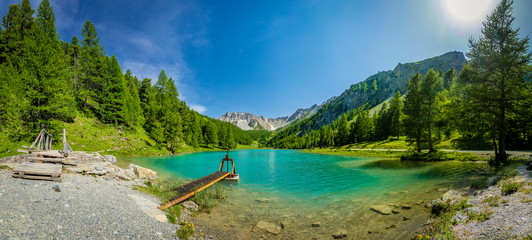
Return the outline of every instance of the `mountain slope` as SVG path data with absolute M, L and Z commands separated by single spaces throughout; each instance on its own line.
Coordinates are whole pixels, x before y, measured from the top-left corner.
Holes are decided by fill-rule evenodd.
M 453 67 L 459 72 L 467 61 L 462 52 L 449 52 L 442 55 L 413 63 L 399 64 L 392 70 L 380 72 L 369 77 L 359 83 L 351 85 L 349 89 L 345 90 L 340 96 L 332 98 L 318 110 L 316 114 L 286 128 L 281 131 L 282 133 L 277 134 L 276 138 L 283 138 L 293 134 L 303 135 L 313 130 L 317 130 L 322 126 L 330 124 L 342 114 L 365 105 L 367 108 L 371 108 L 391 97 L 399 90 L 403 95 L 408 87 L 408 82 L 413 75 L 418 72 L 424 75 L 431 67 L 437 71 L 441 70 L 444 72 Z
M 217 119 L 219 120 L 229 122 L 235 125 L 244 130 L 264 130 L 273 131 L 286 126 L 298 120 L 306 118 L 310 116 L 316 112 L 321 106 L 315 104 L 309 108 L 304 109 L 300 108 L 295 113 L 290 116 L 281 117 L 277 118 L 266 118 L 263 116 L 258 117 L 250 113 L 246 113 L 236 112 L 230 113 L 228 112 Z

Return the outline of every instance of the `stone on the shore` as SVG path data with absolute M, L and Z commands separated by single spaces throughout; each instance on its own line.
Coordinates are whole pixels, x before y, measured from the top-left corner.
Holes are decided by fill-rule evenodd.
M 156 216 L 155 215 L 155 219 L 160 222 L 168 222 L 168 220 L 165 214 L 160 214 Z
M 195 202 L 190 201 L 186 201 L 182 203 L 182 206 L 187 209 L 194 211 L 198 211 L 199 207 Z
M 317 221 L 315 222 L 314 222 L 311 224 L 313 228 L 314 227 L 320 227 L 321 226 L 321 222 Z
M 134 173 L 138 178 L 152 180 L 157 180 L 158 177 L 156 172 L 150 169 L 145 168 L 134 164 L 129 164 L 128 169 L 132 169 Z
M 111 163 L 114 164 L 117 162 L 116 157 L 112 155 L 105 155 L 104 158 Z
M 425 207 L 428 208 L 433 208 L 431 207 L 439 203 L 442 203 L 443 201 L 439 199 L 435 199 L 437 200 L 433 200 L 426 203 Z
M 344 229 L 338 229 L 333 235 L 332 233 L 332 237 L 335 239 L 339 239 L 346 238 L 347 236 L 347 231 Z
M 450 202 L 459 201 L 462 197 L 460 193 L 458 191 L 451 189 L 444 193 L 441 199 L 444 202 Z
M 383 215 L 391 215 L 392 213 L 392 207 L 391 207 L 387 205 L 375 205 L 371 207 L 371 210 Z
M 51 188 L 53 189 L 57 192 L 61 192 L 59 185 L 55 185 Z
M 261 230 L 275 235 L 279 234 L 281 232 L 281 228 L 275 224 L 263 221 L 260 221 L 255 225 L 254 230 L 257 231 Z

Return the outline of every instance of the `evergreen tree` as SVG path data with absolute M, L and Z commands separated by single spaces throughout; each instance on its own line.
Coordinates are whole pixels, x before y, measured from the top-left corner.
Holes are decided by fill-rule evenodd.
M 401 97 L 401 95 L 399 91 L 397 91 L 391 101 L 390 106 L 389 112 L 390 120 L 390 135 L 398 138 L 401 134 L 401 118 L 403 107 L 402 101 L 400 97 Z
M 106 77 L 102 79 L 102 82 L 100 90 L 101 117 L 100 118 L 102 122 L 106 123 L 123 124 L 125 121 L 125 117 L 128 113 L 126 107 L 126 87 L 124 83 L 124 75 L 114 54 L 108 61 L 107 66 Z
M 79 44 L 78 38 L 74 35 L 73 37 L 70 44 L 69 45 L 68 51 L 67 53 L 71 59 L 70 65 L 72 66 L 71 71 L 71 75 L 73 79 L 73 85 L 74 93 L 77 94 L 78 85 L 79 79 L 81 75 L 80 70 L 81 48 Z
M 82 29 L 82 33 L 83 37 L 82 44 L 83 49 L 82 54 L 82 70 L 84 78 L 84 90 L 79 92 L 80 101 L 83 101 L 82 106 L 83 112 L 86 112 L 89 102 L 97 102 L 99 98 L 98 95 L 98 91 L 102 86 L 102 78 L 105 70 L 104 65 L 106 60 L 105 53 L 102 46 L 100 44 L 100 39 L 97 34 L 96 28 L 92 22 L 86 21 Z
M 340 119 L 337 131 L 337 133 L 336 138 L 337 136 L 336 144 L 340 146 L 348 143 L 349 131 L 347 121 L 347 116 L 344 114 L 343 114 Z
M 494 121 L 494 128 L 489 130 L 493 139 L 496 157 L 494 165 L 498 166 L 506 161 L 506 140 L 509 127 L 509 117 L 515 113 L 516 107 L 526 93 L 531 91 L 530 84 L 525 82 L 525 78 L 529 71 L 532 54 L 528 51 L 529 43 L 529 37 L 519 38 L 519 29 L 513 29 L 512 24 L 515 19 L 512 15 L 512 7 L 513 1 L 502 0 L 483 23 L 482 35 L 478 40 L 470 39 L 470 51 L 466 54 L 470 59 L 468 73 L 460 75 L 467 89 L 464 104 L 470 103 L 476 106 L 476 111 L 489 115 Z
M 139 93 L 135 83 L 139 81 L 133 76 L 131 71 L 128 69 L 124 77 L 126 90 L 125 109 L 126 109 L 124 117 L 125 117 L 125 121 L 127 125 L 135 128 L 143 125 L 144 117 L 143 111 L 141 108 Z
M 40 130 L 40 126 L 43 122 L 49 130 L 53 128 L 50 121 L 53 120 L 72 121 L 75 116 L 72 91 L 67 72 L 67 63 L 61 46 L 57 37 L 57 33 L 49 32 L 55 29 L 54 14 L 50 7 L 42 7 L 48 2 L 42 1 L 37 16 L 37 24 L 32 25 L 32 31 L 25 41 L 25 50 L 26 54 L 22 66 L 26 89 L 26 93 L 29 103 L 29 109 L 30 114 L 27 119 L 27 123 L 33 126 L 33 130 Z M 44 20 L 43 16 L 49 18 Z
M 218 131 L 215 124 L 212 121 L 208 121 L 205 126 L 205 140 L 206 144 L 211 145 L 218 145 Z
M 422 97 L 422 111 L 423 121 L 427 130 L 427 138 L 428 142 L 429 152 L 434 152 L 432 137 L 433 122 L 435 118 L 436 113 L 438 112 L 436 102 L 436 97 L 438 93 L 442 90 L 442 83 L 441 79 L 437 73 L 433 69 L 429 69 L 422 82 L 420 88 L 421 93 Z
M 406 134 L 409 141 L 412 141 L 412 138 L 416 143 L 416 150 L 421 153 L 421 141 L 423 126 L 423 98 L 421 88 L 421 74 L 417 73 L 410 79 L 408 86 L 407 91 L 404 102 L 404 111 L 405 117 L 403 123 Z
M 53 7 L 50 4 L 48 0 L 42 0 L 38 8 L 37 15 L 37 19 L 36 23 L 39 25 L 42 30 L 44 35 L 50 39 L 59 39 L 59 35 L 57 33 L 55 23 L 55 15 L 53 11 Z
M 453 84 L 455 79 L 456 79 L 456 70 L 453 68 L 451 68 L 445 73 L 444 78 L 444 89 L 449 90 L 449 92 Z

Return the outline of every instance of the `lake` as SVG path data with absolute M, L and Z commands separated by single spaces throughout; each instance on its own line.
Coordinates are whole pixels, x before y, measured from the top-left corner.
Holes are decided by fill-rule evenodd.
M 262 237 L 261 233 L 250 231 L 257 222 L 261 220 L 277 224 L 284 222 L 287 226 L 278 236 L 270 235 L 266 238 L 293 239 L 319 238 L 330 239 L 332 233 L 339 229 L 345 229 L 350 237 L 371 239 L 392 237 L 405 238 L 428 220 L 428 211 L 424 206 L 426 202 L 439 197 L 450 187 L 464 187 L 470 185 L 470 178 L 485 165 L 475 163 L 461 163 L 457 162 L 429 163 L 404 162 L 394 159 L 324 155 L 303 153 L 293 150 L 237 150 L 230 152 L 230 158 L 234 159 L 236 171 L 240 176 L 239 183 L 228 184 L 228 198 L 216 206 L 211 214 L 197 214 L 197 221 L 217 228 L 221 231 L 227 231 L 233 236 L 240 239 Z M 164 157 L 125 158 L 121 164 L 134 163 L 157 171 L 161 179 L 181 179 L 186 181 L 200 178 L 217 171 L 225 152 L 203 152 Z M 370 210 L 371 206 L 376 204 L 394 205 L 399 213 L 385 216 Z M 312 222 L 321 222 L 320 227 L 312 227 Z M 404 209 L 402 205 L 408 205 L 412 209 Z

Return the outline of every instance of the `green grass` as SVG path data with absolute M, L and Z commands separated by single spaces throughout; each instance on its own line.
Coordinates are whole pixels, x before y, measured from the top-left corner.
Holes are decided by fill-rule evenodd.
M 12 168 L 6 165 L 0 165 L 0 170 L 4 169 L 11 170 L 12 170 Z
M 216 200 L 220 201 L 226 198 L 227 197 L 226 192 L 225 186 L 221 183 L 215 183 L 214 185 L 206 189 L 195 194 L 190 200 L 196 203 L 199 207 L 199 211 L 203 211 L 209 213 L 210 213 L 215 205 Z
M 402 152 L 392 151 L 367 150 L 353 150 L 333 148 L 329 148 L 327 149 L 313 149 L 303 150 L 300 152 L 307 153 L 322 154 L 329 155 L 350 156 L 373 157 L 394 158 L 398 158 L 403 154 Z

